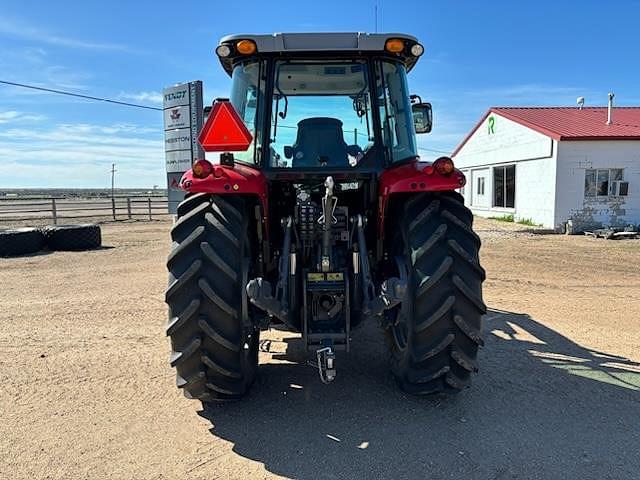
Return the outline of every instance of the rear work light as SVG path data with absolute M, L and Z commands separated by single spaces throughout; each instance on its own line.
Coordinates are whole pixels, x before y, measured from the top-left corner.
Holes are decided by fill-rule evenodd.
M 444 156 L 437 159 L 432 165 L 436 172 L 441 175 L 445 176 L 449 176 L 453 173 L 455 168 L 452 159 Z
M 252 40 L 248 40 L 244 39 L 246 40 L 241 40 L 237 42 L 235 46 L 238 53 L 245 55 L 249 55 L 255 53 L 257 49 L 256 43 Z
M 412 55 L 417 57 L 421 56 L 424 52 L 424 48 L 421 44 L 417 43 L 411 47 L 410 51 Z
M 210 175 L 213 171 L 213 166 L 208 160 L 202 159 L 195 162 L 192 167 L 193 174 L 196 178 L 203 179 Z
M 219 57 L 224 58 L 229 57 L 232 53 L 231 49 L 228 45 L 224 44 L 220 45 L 216 48 L 216 53 Z

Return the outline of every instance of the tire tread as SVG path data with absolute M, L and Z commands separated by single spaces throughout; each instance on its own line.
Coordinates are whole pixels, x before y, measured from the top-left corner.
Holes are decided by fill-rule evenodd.
M 482 283 L 487 275 L 479 262 L 480 237 L 472 230 L 473 215 L 464 205 L 462 196 L 454 192 L 416 194 L 403 204 L 396 231 L 400 232 L 404 251 L 397 253 L 404 256 L 410 269 L 409 307 L 398 309 L 399 320 L 404 321 L 407 326 L 401 339 L 397 322 L 391 322 L 387 332 L 391 353 L 391 369 L 400 387 L 410 394 L 456 393 L 470 385 L 470 374 L 478 371 L 477 350 L 483 343 L 481 336 L 481 317 L 487 310 L 482 298 Z
M 242 198 L 221 198 L 225 195 L 197 194 L 187 197 L 178 207 L 178 218 L 171 231 L 172 249 L 168 256 L 169 284 L 164 296 L 170 310 L 166 331 L 171 340 L 172 352 L 169 363 L 176 369 L 176 382 L 187 397 L 207 402 L 237 399 L 246 394 L 254 379 L 257 369 L 259 332 L 255 331 L 248 337 L 247 326 L 241 314 L 244 310 L 242 280 L 246 277 L 245 258 L 250 255 L 249 214 L 250 210 Z M 247 351 L 245 342 L 250 344 Z

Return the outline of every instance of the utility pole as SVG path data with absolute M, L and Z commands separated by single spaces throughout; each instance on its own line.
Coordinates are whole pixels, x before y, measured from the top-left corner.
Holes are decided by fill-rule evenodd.
M 115 196 L 114 183 L 115 174 L 116 170 L 115 167 L 115 163 L 112 164 L 111 175 L 111 197 L 112 211 L 112 215 L 114 222 L 116 219 Z
M 111 196 L 112 200 L 113 200 L 115 196 L 114 193 L 114 181 L 116 169 L 115 168 L 115 163 L 112 164 L 111 175 Z
M 375 26 L 374 33 L 377 33 L 378 31 L 378 21 L 377 23 L 378 17 L 378 10 L 377 1 L 374 6 L 374 22 Z
M 379 27 L 378 29 L 379 25 L 381 31 L 383 27 L 382 25 L 383 9 L 381 4 L 379 9 L 378 6 L 378 1 L 376 0 L 374 4 L 374 17 L 375 33 L 378 33 Z M 378 25 L 378 16 L 380 17 L 380 21 Z M 380 15 L 377 14 L 380 9 Z M 382 0 L 379 2 L 383 4 Z

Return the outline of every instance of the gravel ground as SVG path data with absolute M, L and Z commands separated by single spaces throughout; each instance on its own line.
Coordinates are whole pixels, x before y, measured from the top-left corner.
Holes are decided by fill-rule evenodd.
M 334 479 L 350 478 L 553 479 L 640 479 L 640 271 L 640 241 L 610 241 L 542 234 L 513 225 L 478 219 L 475 226 L 484 240 L 482 259 L 488 273 L 484 297 L 491 309 L 484 324 L 486 343 L 473 387 L 456 397 L 408 397 L 396 389 L 386 366 L 382 337 L 375 325 L 357 332 L 351 354 L 338 357 L 338 379 L 328 387 L 321 384 L 295 336 L 273 330 L 262 337 L 272 340 L 269 351 L 261 353 L 260 376 L 248 399 L 200 412 L 200 405 L 184 398 L 174 385 L 174 375 L 168 364 L 169 344 L 163 333 L 166 313 L 162 295 L 166 284 L 165 259 L 168 248 L 169 222 L 103 224 L 104 249 L 80 253 L 46 253 L 17 259 L 0 259 L 0 409 L 0 478 L 224 479 L 265 478 Z

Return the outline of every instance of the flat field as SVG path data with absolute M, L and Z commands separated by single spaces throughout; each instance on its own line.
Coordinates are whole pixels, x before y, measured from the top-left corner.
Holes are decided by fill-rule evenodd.
M 476 227 L 484 241 L 481 256 L 488 275 L 484 297 L 491 310 L 484 321 L 485 348 L 480 353 L 480 371 L 470 389 L 455 397 L 410 397 L 397 390 L 388 370 L 382 332 L 373 324 L 355 334 L 351 354 L 338 357 L 338 376 L 334 384 L 322 385 L 295 335 L 270 330 L 262 335 L 271 341 L 269 351 L 260 353 L 260 376 L 247 399 L 202 411 L 199 403 L 185 399 L 175 386 L 173 370 L 168 365 L 170 346 L 164 335 L 166 308 L 163 298 L 166 281 L 165 260 L 169 245 L 169 221 L 103 224 L 104 249 L 79 253 L 54 252 L 0 261 L 0 479 L 216 479 L 277 478 L 324 479 L 424 478 L 481 479 L 640 479 L 640 241 L 610 241 L 533 233 L 508 224 L 476 219 Z

